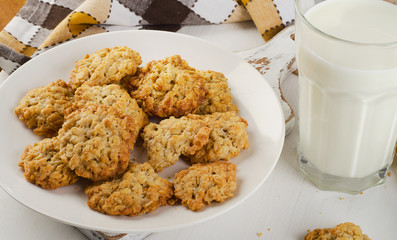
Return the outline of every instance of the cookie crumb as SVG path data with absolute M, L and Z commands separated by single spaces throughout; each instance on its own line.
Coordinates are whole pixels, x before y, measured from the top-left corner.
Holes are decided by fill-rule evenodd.
M 340 200 L 344 200 L 344 198 L 343 197 L 339 197 Z
M 259 237 L 260 237 L 264 234 L 262 232 L 258 232 L 257 235 Z
M 387 176 L 391 177 L 389 176 L 391 176 L 391 172 L 387 172 Z

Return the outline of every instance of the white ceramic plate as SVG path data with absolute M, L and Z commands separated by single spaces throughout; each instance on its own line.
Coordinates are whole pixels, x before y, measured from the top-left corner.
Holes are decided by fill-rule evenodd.
M 190 36 L 166 32 L 140 30 L 115 32 L 95 35 L 68 42 L 45 52 L 31 60 L 12 74 L 0 87 L 0 185 L 15 199 L 33 210 L 64 223 L 83 228 L 111 232 L 150 232 L 177 229 L 207 220 L 235 207 L 252 194 L 262 185 L 273 169 L 280 155 L 284 140 L 284 121 L 280 104 L 272 89 L 256 70 L 237 56 L 210 43 Z M 238 157 L 231 160 L 237 167 L 238 188 L 234 197 L 222 203 L 216 203 L 198 212 L 193 212 L 182 206 L 165 206 L 143 216 L 135 217 L 107 216 L 92 210 L 86 205 L 87 197 L 79 184 L 60 188 L 56 190 L 44 190 L 26 181 L 18 163 L 25 146 L 40 140 L 23 123 L 19 121 L 13 111 L 19 101 L 30 89 L 45 85 L 60 78 L 67 81 L 75 62 L 85 55 L 105 47 L 111 47 L 125 45 L 139 52 L 144 62 L 177 54 L 181 55 L 192 66 L 198 69 L 223 72 L 229 80 L 229 84 L 235 102 L 240 110 L 240 115 L 249 122 L 248 131 L 250 146 L 248 150 L 243 150 Z M 175 172 L 188 167 L 182 160 L 160 174 L 165 177 L 172 176 Z M 137 157 L 146 157 L 138 153 Z

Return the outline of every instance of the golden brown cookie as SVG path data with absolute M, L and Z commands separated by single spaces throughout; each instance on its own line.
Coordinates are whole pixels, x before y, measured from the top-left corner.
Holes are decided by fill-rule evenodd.
M 134 163 L 130 163 L 129 167 L 122 177 L 111 181 L 101 183 L 88 187 L 85 191 L 89 198 L 87 203 L 89 207 L 99 212 L 110 215 L 119 215 L 136 216 L 151 212 L 162 206 L 167 205 L 167 201 L 173 194 L 172 184 L 167 180 L 160 177 L 156 174 L 148 162 L 142 164 Z
M 157 61 L 152 61 L 140 69 L 137 77 L 130 80 L 135 89 L 130 95 L 136 99 L 139 105 L 151 116 L 166 117 L 173 116 L 178 117 L 183 116 L 189 113 L 195 113 L 200 105 L 206 101 L 206 90 L 204 86 L 204 80 L 197 70 L 189 66 L 187 62 L 178 55 L 176 55 Z
M 227 78 L 222 73 L 213 71 L 199 71 L 200 75 L 204 77 L 205 81 L 205 87 L 207 90 L 207 101 L 201 105 L 199 107 L 197 114 L 211 114 L 217 112 L 224 112 L 233 111 L 238 112 L 238 108 L 233 102 L 232 96 L 227 82 Z
M 246 131 L 248 124 L 245 120 L 234 112 L 224 112 L 220 113 L 214 113 L 210 115 L 197 115 L 191 114 L 186 117 L 193 120 L 203 120 L 210 128 L 209 141 L 200 149 L 193 154 L 184 154 L 185 157 L 189 159 L 191 163 L 198 163 L 213 162 L 219 160 L 227 160 L 239 155 L 240 151 L 249 147 L 248 136 Z
M 157 172 L 176 163 L 181 155 L 192 163 L 198 163 L 213 162 L 219 160 L 226 160 L 238 156 L 241 150 L 249 147 L 248 137 L 246 130 L 248 123 L 234 112 L 224 112 L 222 113 L 214 113 L 210 115 L 198 115 L 192 114 L 179 118 L 172 117 L 168 119 L 163 120 L 158 124 L 152 123 L 146 126 L 141 135 L 144 140 L 144 146 L 148 152 L 148 161 Z
M 308 233 L 304 238 L 304 240 L 370 240 L 367 235 L 363 234 L 361 229 L 360 226 L 354 224 L 349 222 L 348 222 L 337 225 L 335 228 L 316 229 L 313 231 Z
M 72 103 L 73 97 L 73 90 L 62 80 L 60 79 L 55 82 L 52 82 L 45 86 L 37 88 L 31 90 L 23 97 L 14 111 L 20 120 L 24 122 L 29 128 L 33 129 L 34 133 L 41 136 L 50 137 L 56 136 L 64 121 L 64 109 L 69 107 Z
M 60 156 L 63 161 L 67 163 L 70 168 L 75 171 L 77 175 L 96 181 L 108 179 L 116 176 L 124 172 L 128 165 L 129 159 L 129 151 L 133 146 L 136 139 L 136 128 L 133 121 L 129 115 L 122 114 L 114 108 L 101 105 L 87 105 L 83 108 L 75 111 L 67 116 L 64 124 L 60 130 L 58 137 L 61 145 Z
M 161 171 L 165 168 L 175 164 L 178 160 L 181 154 L 193 154 L 204 146 L 208 142 L 210 129 L 204 121 L 200 120 L 195 120 L 193 121 L 185 117 L 177 118 L 171 117 L 168 119 L 162 120 L 159 124 L 151 123 L 145 127 L 141 135 L 144 140 L 144 146 L 148 151 L 148 161 L 157 172 Z
M 183 205 L 194 211 L 197 211 L 214 201 L 222 202 L 229 198 L 233 197 L 233 192 L 237 189 L 236 176 L 236 165 L 229 162 L 217 161 L 217 162 L 202 164 L 195 164 L 186 170 L 183 170 L 175 174 L 173 183 L 174 187 L 174 195 L 181 200 Z
M 70 108 L 66 109 L 65 114 L 67 115 L 72 112 L 83 107 L 88 104 L 92 104 L 103 105 L 115 108 L 123 113 L 130 115 L 134 121 L 138 131 L 143 127 L 149 123 L 147 115 L 143 111 L 138 105 L 135 100 L 131 98 L 127 91 L 123 89 L 119 85 L 115 84 L 109 84 L 111 85 L 99 86 L 92 86 L 84 85 L 77 89 L 75 93 L 75 100 L 73 104 Z
M 137 68 L 142 62 L 139 53 L 125 46 L 120 47 L 104 48 L 90 55 L 86 55 L 82 60 L 76 62 L 75 67 L 71 72 L 69 85 L 75 90 L 82 85 L 86 84 L 90 86 L 105 85 L 119 82 L 124 76 L 135 74 Z
M 59 187 L 66 186 L 74 183 L 78 180 L 78 176 L 63 162 L 61 160 L 59 155 L 60 145 L 59 140 L 56 137 L 52 138 L 46 138 L 34 144 L 26 146 L 24 153 L 21 156 L 21 160 L 18 165 L 23 168 L 26 180 L 45 189 L 55 189 Z

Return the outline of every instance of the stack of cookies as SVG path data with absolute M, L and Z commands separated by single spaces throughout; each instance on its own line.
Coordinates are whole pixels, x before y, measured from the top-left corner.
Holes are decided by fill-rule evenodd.
M 111 215 L 122 215 L 135 216 L 150 212 L 163 205 L 181 203 L 195 212 L 214 201 L 222 202 L 232 196 L 237 187 L 236 180 L 236 165 L 227 160 L 239 155 L 240 151 L 248 148 L 247 122 L 238 115 L 238 108 L 233 103 L 226 77 L 218 72 L 196 70 L 178 55 L 152 61 L 143 66 L 140 54 L 126 46 L 102 49 L 76 62 L 68 83 L 58 80 L 45 86 L 30 90 L 21 100 L 15 111 L 19 119 L 24 122 L 36 135 L 44 136 L 42 140 L 26 147 L 19 163 L 23 170 L 26 180 L 45 189 L 52 189 L 73 184 L 80 179 L 86 179 L 89 184 L 85 191 L 88 196 L 88 206 L 99 212 Z M 176 173 L 172 182 L 157 175 L 165 168 L 172 166 L 178 161 L 186 161 L 192 166 Z M 138 138 L 143 138 L 143 145 L 147 151 L 147 158 L 139 163 L 130 157 Z

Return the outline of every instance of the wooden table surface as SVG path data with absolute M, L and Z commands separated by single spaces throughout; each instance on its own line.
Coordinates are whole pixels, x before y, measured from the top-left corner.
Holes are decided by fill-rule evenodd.
M 7 24 L 18 12 L 21 7 L 25 4 L 26 0 L 11 0 L 13 1 L 7 0 L 0 0 L 0 30 L 2 30 Z

